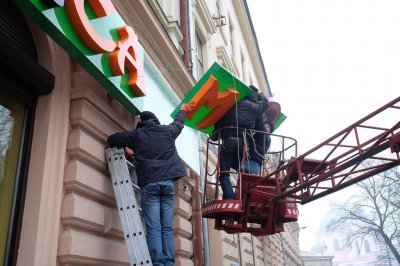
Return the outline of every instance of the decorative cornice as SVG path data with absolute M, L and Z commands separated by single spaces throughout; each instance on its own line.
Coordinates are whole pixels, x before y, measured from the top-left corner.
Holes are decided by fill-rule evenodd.
M 180 53 L 184 51 L 180 44 L 183 38 L 183 35 L 180 29 L 179 23 L 176 21 L 170 21 L 159 4 L 157 0 L 148 0 L 148 2 L 164 27 L 164 28 L 168 30 L 168 34 L 169 33 L 173 35 L 172 42 L 174 38 L 179 41 L 176 43 L 174 43 L 176 48 L 177 48 Z
M 197 0 L 196 3 L 196 10 L 197 16 L 201 19 L 198 21 L 201 21 L 203 25 L 204 29 L 206 33 L 215 33 L 216 31 L 216 27 L 214 23 L 213 19 L 206 4 L 204 0 Z
M 271 94 L 271 91 L 264 66 L 264 64 L 261 56 L 257 39 L 248 9 L 246 1 L 232 1 L 233 6 L 234 6 L 239 24 L 250 58 L 252 58 L 252 64 L 257 77 L 260 82 L 259 86 L 270 94 Z
M 179 53 L 168 34 L 168 33 L 159 20 L 153 10 L 148 1 L 129 1 L 121 0 L 115 1 L 114 5 L 127 24 L 132 26 L 138 36 L 140 44 L 142 45 L 146 53 L 159 69 L 168 70 L 162 73 L 171 87 L 181 99 L 187 94 L 188 90 L 194 86 L 195 81 L 189 70 L 186 67 Z
M 228 53 L 225 46 L 218 46 L 217 48 L 216 46 L 217 56 L 217 57 L 221 59 L 224 63 L 225 61 L 226 66 L 231 73 L 237 76 L 238 75 L 238 71 L 236 66 L 231 59 L 231 58 Z

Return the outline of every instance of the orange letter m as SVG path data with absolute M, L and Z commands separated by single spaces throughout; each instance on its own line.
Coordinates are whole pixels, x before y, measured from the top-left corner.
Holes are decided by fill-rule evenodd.
M 220 93 L 218 92 L 219 84 L 215 77 L 211 75 L 207 81 L 200 89 L 190 102 L 196 105 L 196 108 L 186 115 L 189 121 L 202 105 L 206 106 L 205 107 L 213 110 L 209 113 L 200 121 L 196 123 L 199 129 L 206 129 L 214 124 L 235 104 L 236 100 L 239 95 L 238 91 L 234 89 L 227 89 Z

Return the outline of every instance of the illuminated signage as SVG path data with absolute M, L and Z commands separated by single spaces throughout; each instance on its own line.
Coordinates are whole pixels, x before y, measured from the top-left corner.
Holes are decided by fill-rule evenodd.
M 115 9 L 111 0 L 13 0 L 23 12 L 29 16 L 56 41 L 78 62 L 102 84 L 108 92 L 133 114 L 137 113 L 143 105 L 141 97 L 146 95 L 146 89 L 138 39 L 132 27 L 126 25 L 122 18 Z
M 203 106 L 212 110 L 201 120 L 195 124 L 200 129 L 205 129 L 215 124 L 234 104 L 239 96 L 239 92 L 237 90 L 229 88 L 221 92 L 218 92 L 219 87 L 219 83 L 215 77 L 211 75 L 204 85 L 200 89 L 194 97 L 189 101 L 197 106 L 196 108 L 186 115 L 189 120 L 193 118 L 194 114 Z
M 195 103 L 196 107 L 192 112 L 188 113 L 184 123 L 188 126 L 200 131 L 210 134 L 213 130 L 213 126 L 236 102 L 241 100 L 250 94 L 254 92 L 233 75 L 218 64 L 218 63 L 214 63 L 210 68 L 188 94 L 179 106 L 175 109 L 171 115 L 173 118 L 180 109 L 182 103 Z

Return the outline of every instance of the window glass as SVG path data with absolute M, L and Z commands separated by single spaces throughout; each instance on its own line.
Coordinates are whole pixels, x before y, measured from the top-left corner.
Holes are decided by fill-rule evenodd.
M 197 66 L 196 73 L 196 77 L 198 80 L 204 75 L 203 58 L 203 47 L 202 49 L 203 44 L 201 41 L 201 40 L 197 34 L 196 35 L 196 44 L 195 48 L 197 60 L 196 64 Z
M 245 58 L 242 50 L 240 54 L 241 58 L 241 69 L 242 81 L 245 83 L 249 82 L 248 81 L 246 77 L 245 78 L 246 69 L 245 62 Z
M 4 178 L 5 170 L 5 164 L 7 152 L 9 151 L 12 137 L 12 130 L 14 125 L 14 121 L 12 111 L 2 105 L 0 105 L 0 184 Z
M 0 262 L 4 261 L 9 225 L 11 215 L 11 211 L 15 181 L 16 177 L 18 160 L 18 156 L 20 145 L 23 120 L 24 110 L 24 105 L 11 98 L 11 97 L 0 91 L 0 218 Z

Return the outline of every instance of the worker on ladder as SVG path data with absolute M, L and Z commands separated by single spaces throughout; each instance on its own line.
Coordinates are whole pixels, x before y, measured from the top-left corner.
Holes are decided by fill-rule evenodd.
M 107 140 L 110 147 L 127 147 L 133 151 L 135 158 L 136 169 L 138 180 L 138 184 L 141 188 L 141 204 L 147 231 L 147 242 L 151 259 L 154 265 L 174 265 L 175 257 L 173 224 L 174 198 L 175 193 L 174 184 L 174 180 L 183 177 L 186 173 L 182 159 L 179 156 L 175 145 L 175 141 L 180 134 L 184 126 L 185 113 L 190 111 L 195 107 L 190 104 L 183 104 L 174 121 L 168 125 L 161 125 L 157 117 L 151 112 L 145 111 L 140 114 L 140 124 L 135 130 L 116 133 L 109 136 Z

